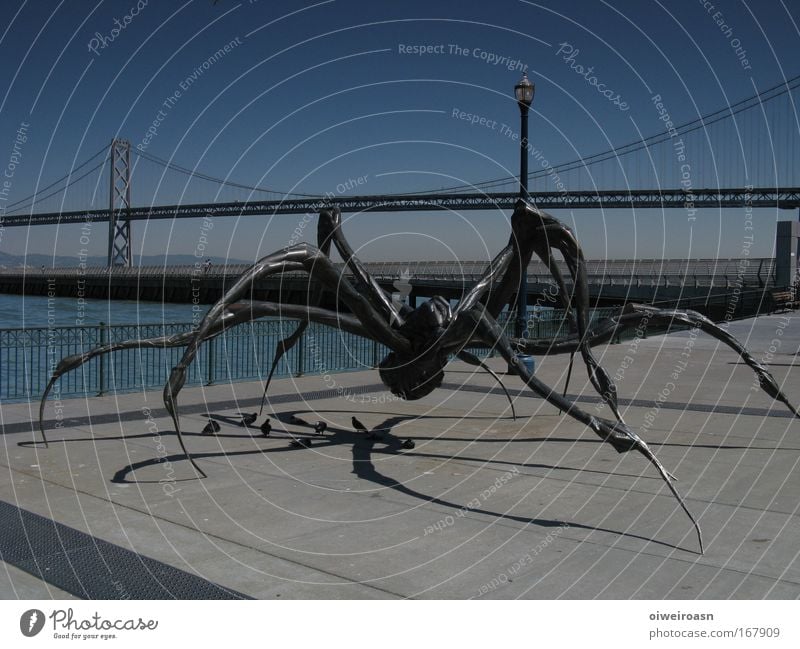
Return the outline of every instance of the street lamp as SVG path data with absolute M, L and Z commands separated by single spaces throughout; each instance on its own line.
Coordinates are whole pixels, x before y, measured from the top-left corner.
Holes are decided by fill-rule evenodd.
M 523 77 L 514 87 L 515 97 L 519 106 L 521 119 L 520 140 L 520 174 L 519 178 L 520 198 L 524 200 L 528 199 L 528 115 L 535 93 L 535 85 L 527 79 L 527 74 L 523 72 Z M 517 337 L 522 338 L 526 327 L 527 319 L 527 268 L 521 268 L 520 278 L 517 297 Z

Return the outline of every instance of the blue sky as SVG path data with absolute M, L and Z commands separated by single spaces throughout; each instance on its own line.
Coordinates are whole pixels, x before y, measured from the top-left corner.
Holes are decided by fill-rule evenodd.
M 530 122 L 532 142 L 552 164 L 604 150 L 664 130 L 652 97 L 659 94 L 675 123 L 690 120 L 797 75 L 800 11 L 789 2 L 739 2 L 730 0 L 525 2 L 518 0 L 383 3 L 348 0 L 321 2 L 195 0 L 186 3 L 123 0 L 97 3 L 5 2 L 6 29 L 1 42 L 0 165 L 13 154 L 19 126 L 28 123 L 9 191 L 10 202 L 62 175 L 118 136 L 152 154 L 209 174 L 277 190 L 316 194 L 343 188 L 359 194 L 425 190 L 516 174 L 519 146 L 508 136 L 518 129 L 518 111 L 511 94 L 523 66 L 538 87 Z M 680 211 L 557 211 L 576 230 L 588 257 L 737 257 L 742 251 L 743 217 L 737 210 L 705 210 L 690 224 Z M 366 259 L 490 258 L 508 239 L 507 213 L 466 213 L 356 215 L 348 219 L 347 233 Z M 286 245 L 300 220 L 295 216 L 216 221 L 207 253 L 250 260 Z M 2 252 L 78 255 L 80 232 L 76 227 L 5 228 L 0 245 Z M 134 251 L 147 254 L 194 252 L 201 229 L 201 222 L 134 224 Z M 663 156 L 652 179 L 620 175 L 624 167 L 565 179 L 573 186 L 676 185 L 680 175 L 674 156 Z M 193 203 L 198 195 L 173 172 L 161 179 L 144 165 L 134 181 L 133 201 L 140 205 L 169 198 Z M 705 173 L 710 163 L 695 149 L 695 187 L 741 182 L 741 164 L 716 141 L 704 155 L 715 158 L 716 174 Z M 754 256 L 771 255 L 775 220 L 797 215 L 759 209 Z M 750 179 L 768 185 L 792 150 L 779 143 L 776 166 L 750 164 Z M 105 254 L 106 227 L 95 226 L 89 246 L 91 254 Z M 247 197 L 225 190 L 220 200 Z M 101 206 L 108 201 L 105 187 L 99 190 Z M 783 127 L 792 130 L 791 114 L 786 114 Z M 742 124 L 756 129 L 755 117 Z

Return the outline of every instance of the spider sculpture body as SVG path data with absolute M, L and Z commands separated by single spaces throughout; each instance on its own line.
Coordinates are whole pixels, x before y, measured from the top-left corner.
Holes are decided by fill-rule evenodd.
M 762 390 L 800 416 L 768 371 L 727 332 L 696 311 L 666 310 L 630 303 L 617 315 L 589 328 L 589 294 L 583 253 L 571 231 L 556 219 L 520 199 L 511 217 L 512 233 L 508 244 L 490 263 L 483 275 L 454 308 L 443 298 L 435 297 L 414 308 L 396 305 L 355 256 L 341 229 L 341 215 L 338 209 L 324 208 L 319 215 L 316 247 L 305 243 L 286 248 L 262 258 L 245 272 L 209 310 L 196 330 L 172 336 L 115 343 L 62 359 L 55 370 L 40 403 L 40 424 L 47 395 L 57 378 L 99 355 L 127 348 L 184 346 L 184 355 L 172 371 L 163 392 L 164 403 L 173 420 L 180 446 L 199 475 L 206 476 L 187 450 L 181 431 L 177 398 L 186 380 L 186 372 L 202 344 L 231 327 L 263 317 L 279 317 L 299 320 L 296 330 L 277 345 L 264 395 L 282 356 L 300 339 L 309 322 L 321 323 L 380 342 L 391 350 L 379 365 L 380 378 L 390 391 L 406 400 L 421 399 L 441 385 L 448 361 L 452 356 L 490 372 L 503 388 L 501 380 L 466 347 L 482 344 L 498 351 L 525 384 L 546 401 L 582 423 L 620 453 L 635 450 L 653 464 L 694 525 L 702 553 L 702 539 L 699 527 L 672 483 L 675 479 L 661 464 L 644 440 L 624 422 L 618 408 L 616 385 L 594 357 L 590 347 L 610 340 L 623 330 L 649 324 L 662 326 L 689 325 L 717 338 L 735 350 L 757 375 Z M 549 267 L 574 333 L 561 340 L 511 339 L 497 323 L 498 316 L 513 300 L 522 270 L 527 268 L 534 253 Z M 609 420 L 590 414 L 536 378 L 518 358 L 520 353 L 537 355 L 579 353 L 585 363 L 591 384 L 615 417 Z M 290 271 L 304 271 L 312 281 L 308 305 L 293 305 L 247 299 L 255 281 Z M 333 291 L 349 313 L 319 308 L 323 290 Z M 556 250 L 565 260 L 572 282 L 569 290 L 553 255 Z M 345 262 L 346 271 L 338 269 L 329 256 L 333 244 Z
M 424 397 L 440 386 L 444 377 L 444 369 L 448 362 L 448 355 L 437 348 L 436 341 L 444 335 L 452 320 L 452 313 L 449 303 L 442 298 L 437 296 L 423 303 L 406 317 L 405 323 L 398 329 L 411 343 L 412 349 L 410 353 L 390 351 L 379 365 L 379 375 L 384 385 L 394 394 L 406 400 L 416 400 Z

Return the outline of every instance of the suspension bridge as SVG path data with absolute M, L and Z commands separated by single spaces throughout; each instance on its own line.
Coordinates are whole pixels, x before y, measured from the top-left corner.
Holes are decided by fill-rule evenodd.
M 800 181 L 796 163 L 800 149 L 800 125 L 797 108 L 800 75 L 713 112 L 617 147 L 551 165 L 531 146 L 534 171 L 528 175 L 530 186 L 537 188 L 529 198 L 545 210 L 625 208 L 680 208 L 690 215 L 702 208 L 747 208 L 800 209 Z M 1 216 L 3 228 L 109 222 L 108 267 L 132 266 L 133 222 L 154 219 L 186 219 L 317 213 L 322 207 L 336 205 L 344 212 L 374 212 L 512 209 L 518 198 L 518 178 L 509 176 L 417 192 L 362 196 L 302 194 L 282 191 L 213 176 L 160 157 L 115 138 L 110 146 L 102 148 L 60 177 L 25 197 L 5 206 Z M 779 259 L 768 265 L 774 271 L 769 284 L 788 285 L 796 275 L 796 265 Z M 786 254 L 797 259 L 796 226 L 784 232 Z M 647 276 L 645 283 L 660 285 L 665 278 L 662 274 Z M 134 178 L 137 195 L 148 199 L 137 206 L 133 201 Z

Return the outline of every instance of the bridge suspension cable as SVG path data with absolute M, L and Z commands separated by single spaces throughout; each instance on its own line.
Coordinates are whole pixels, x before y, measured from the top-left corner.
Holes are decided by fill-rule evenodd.
M 17 215 L 27 212 L 33 213 L 34 207 L 72 187 L 98 171 L 103 174 L 102 168 L 109 162 L 109 148 L 106 145 L 67 173 L 31 194 L 8 205 L 4 211 L 5 215 Z M 674 134 L 685 135 L 733 118 L 739 114 L 764 105 L 795 90 L 800 87 L 800 74 L 784 82 L 773 86 L 727 106 L 676 126 Z M 317 199 L 322 195 L 293 192 L 285 192 L 217 177 L 195 169 L 191 169 L 148 152 L 132 148 L 132 153 L 151 164 L 209 184 L 259 194 L 274 201 Z M 570 171 L 583 169 L 602 162 L 622 158 L 668 141 L 673 137 L 666 129 L 659 132 L 611 149 L 543 168 L 529 174 L 529 180 L 535 180 L 554 174 L 563 174 Z M 466 193 L 495 192 L 504 185 L 517 184 L 517 176 L 507 176 L 468 184 L 462 184 L 428 191 L 400 192 L 393 194 L 399 198 L 424 194 L 428 196 Z M 784 151 L 785 164 L 784 175 L 790 179 L 777 186 L 797 185 L 791 178 L 791 168 L 796 142 L 796 120 L 790 115 L 780 120 L 784 129 L 788 127 L 792 132 L 774 135 L 776 140 L 791 138 L 791 144 Z M 89 189 L 89 201 L 93 203 L 100 176 Z M 719 157 L 724 160 L 727 144 L 722 142 Z M 61 204 L 44 212 L 66 209 L 62 199 Z M 219 202 L 218 190 L 214 190 L 213 202 Z M 750 132 L 750 139 L 759 137 L 759 132 Z M 765 153 L 756 148 L 755 154 Z M 249 202 L 250 196 L 243 199 Z
M 44 187 L 39 189 L 34 193 L 24 198 L 18 200 L 12 203 L 6 208 L 5 213 L 10 214 L 16 214 L 24 211 L 42 201 L 64 191 L 69 187 L 73 185 L 87 177 L 107 163 L 108 157 L 108 146 L 104 146 L 92 156 L 72 169 L 68 173 Z M 79 176 L 75 176 L 75 173 L 96 159 L 102 154 L 105 154 L 103 158 L 98 164 Z M 48 194 L 44 195 L 42 194 L 66 180 L 69 180 L 64 186 Z M 28 201 L 32 202 L 17 208 L 17 206 Z
M 187 168 L 154 155 L 134 148 L 133 152 L 139 157 L 169 169 L 188 176 L 216 183 L 222 185 L 250 191 L 280 195 L 289 198 L 295 197 L 300 198 L 313 198 L 317 195 L 282 192 L 278 190 L 254 186 L 220 178 Z
M 676 126 L 675 130 L 677 135 L 685 135 L 724 120 L 729 119 L 740 113 L 763 105 L 800 87 L 800 74 L 782 83 L 778 84 L 730 105 Z M 545 177 L 553 173 L 563 173 L 612 159 L 622 157 L 667 141 L 674 137 L 664 130 L 654 134 L 605 151 L 554 165 L 528 174 L 529 180 Z M 519 182 L 518 176 L 506 176 L 472 184 L 462 184 L 423 192 L 432 194 L 468 191 L 490 191 L 500 186 Z

